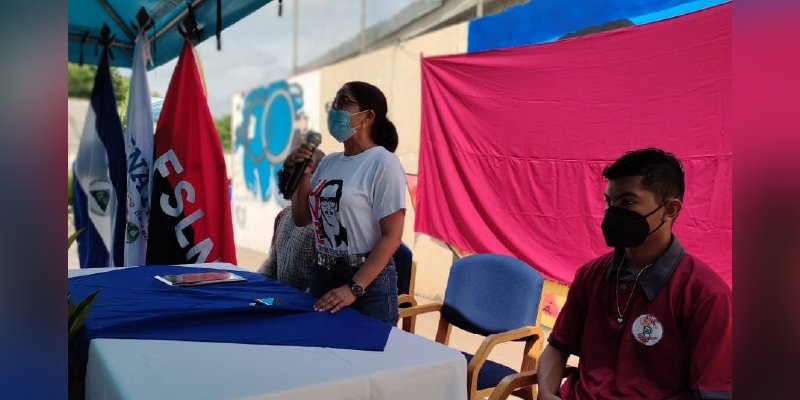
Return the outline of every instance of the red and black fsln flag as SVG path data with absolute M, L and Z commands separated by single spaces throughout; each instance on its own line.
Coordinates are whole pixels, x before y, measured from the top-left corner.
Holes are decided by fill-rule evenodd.
M 150 221 L 150 235 L 147 251 L 147 264 L 178 264 L 222 261 L 236 264 L 236 255 L 232 229 L 231 213 L 226 168 L 221 146 L 203 89 L 191 44 L 185 42 L 169 86 L 155 133 L 154 150 L 152 201 Z

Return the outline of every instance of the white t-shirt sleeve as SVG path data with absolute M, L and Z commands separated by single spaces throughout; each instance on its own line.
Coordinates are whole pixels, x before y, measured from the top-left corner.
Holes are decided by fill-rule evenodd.
M 406 178 L 404 170 L 397 156 L 387 151 L 376 170 L 376 175 L 374 180 L 373 195 L 373 212 L 375 219 L 379 220 L 400 210 L 406 208 L 405 201 Z

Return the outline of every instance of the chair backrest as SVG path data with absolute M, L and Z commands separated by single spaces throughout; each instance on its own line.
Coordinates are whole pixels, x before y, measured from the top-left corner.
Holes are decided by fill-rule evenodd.
M 404 243 L 402 241 L 399 247 L 393 256 L 398 276 L 398 294 L 410 294 L 409 292 L 411 283 L 412 257 L 412 253 L 409 247 Z
M 497 254 L 474 254 L 454 261 L 449 274 L 442 309 L 442 317 L 452 324 L 464 330 L 485 336 L 491 334 L 519 328 L 528 325 L 535 325 L 544 281 L 542 275 L 527 263 L 513 257 Z

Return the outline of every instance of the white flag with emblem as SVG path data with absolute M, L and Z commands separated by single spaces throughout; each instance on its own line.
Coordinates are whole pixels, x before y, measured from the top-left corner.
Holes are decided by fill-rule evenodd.
M 125 237 L 125 266 L 145 265 L 146 254 L 150 205 L 153 144 L 153 121 L 150 94 L 146 73 L 146 62 L 149 57 L 149 44 L 144 33 L 137 37 L 134 53 L 127 112 L 127 122 L 124 134 L 127 163 L 127 206 Z

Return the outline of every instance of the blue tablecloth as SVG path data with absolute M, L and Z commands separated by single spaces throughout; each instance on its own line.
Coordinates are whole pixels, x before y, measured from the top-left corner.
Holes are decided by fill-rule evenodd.
M 311 295 L 254 273 L 239 271 L 231 271 L 245 278 L 247 282 L 185 287 L 169 286 L 153 277 L 157 275 L 210 271 L 217 269 L 170 266 L 143 266 L 72 278 L 68 280 L 71 302 L 77 303 L 96 290 L 101 289 L 89 313 L 84 326 L 84 339 L 110 338 L 152 339 L 324 347 L 364 350 L 381 351 L 385 348 L 391 326 L 347 308 L 335 314 L 313 311 L 312 306 L 315 300 Z M 250 306 L 255 299 L 266 297 L 281 299 L 282 304 L 270 306 Z

